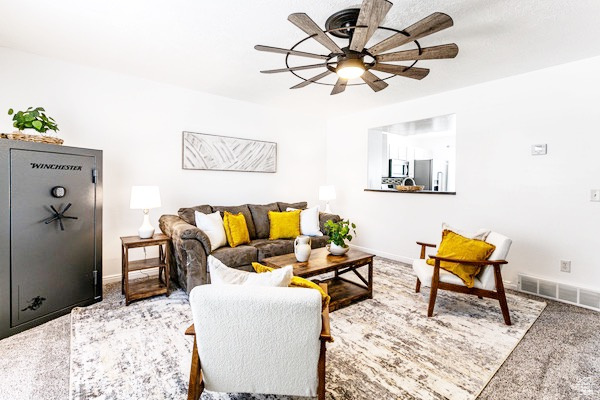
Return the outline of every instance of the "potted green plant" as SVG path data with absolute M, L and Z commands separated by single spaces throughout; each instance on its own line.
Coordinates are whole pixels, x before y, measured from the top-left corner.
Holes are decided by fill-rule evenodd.
M 57 132 L 59 129 L 56 122 L 52 117 L 48 117 L 45 112 L 45 109 L 41 107 L 30 107 L 23 111 L 15 112 L 11 107 L 8 111 L 8 115 L 13 115 L 13 125 L 18 131 L 11 134 L 3 135 L 10 139 L 11 139 L 58 144 L 62 144 L 63 140 L 58 138 L 44 135 L 46 132 L 51 131 Z M 22 131 L 28 129 L 32 129 L 40 133 L 42 135 L 29 135 L 22 132 Z
M 346 241 L 351 241 L 356 233 L 355 229 L 356 225 L 348 220 L 342 220 L 338 222 L 334 222 L 333 220 L 328 220 L 325 225 L 329 238 L 327 248 L 332 255 L 343 255 L 350 249 Z

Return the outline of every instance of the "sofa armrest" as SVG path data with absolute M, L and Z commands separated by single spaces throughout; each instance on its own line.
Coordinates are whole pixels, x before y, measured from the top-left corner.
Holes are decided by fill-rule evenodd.
M 162 215 L 159 220 L 159 225 L 162 232 L 171 238 L 171 252 L 173 263 L 177 267 L 171 269 L 171 275 L 188 294 L 195 286 L 208 284 L 207 260 L 211 247 L 210 240 L 204 232 L 174 215 Z
M 327 235 L 327 231 L 325 227 L 325 223 L 329 220 L 333 220 L 333 222 L 338 222 L 342 219 L 339 215 L 326 213 L 322 212 L 319 212 L 319 221 L 320 229 L 323 234 Z
M 172 215 L 162 215 L 159 220 L 159 225 L 164 234 L 171 238 L 188 239 L 196 239 L 201 243 L 207 255 L 211 253 L 211 243 L 209 238 L 204 231 L 201 230 L 197 227 L 186 222 L 178 216 Z

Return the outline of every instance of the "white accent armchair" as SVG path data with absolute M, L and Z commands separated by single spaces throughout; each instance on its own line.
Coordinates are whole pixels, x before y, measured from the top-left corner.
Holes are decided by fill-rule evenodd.
M 191 290 L 190 299 L 194 323 L 185 333 L 195 335 L 188 396 L 189 400 L 198 400 L 204 389 L 217 392 L 234 393 L 253 393 L 312 397 L 317 396 L 321 400 L 325 400 L 325 358 L 326 342 L 331 341 L 328 310 L 322 310 L 322 301 L 320 293 L 314 289 L 225 285 L 226 286 L 200 285 Z
M 447 290 L 467 294 L 477 295 L 480 299 L 484 297 L 498 300 L 506 325 L 511 325 L 510 316 L 505 294 L 501 272 L 503 265 L 507 264 L 506 258 L 512 243 L 511 239 L 496 232 L 490 232 L 485 241 L 496 246 L 496 248 L 487 261 L 470 261 L 449 259 L 430 255 L 429 257 L 435 260 L 435 266 L 427 265 L 425 258 L 426 247 L 436 248 L 435 244 L 417 242 L 421 247 L 420 259 L 414 259 L 412 267 L 417 276 L 416 292 L 420 292 L 421 285 L 431 287 L 428 311 L 428 317 L 432 317 L 438 289 Z M 468 288 L 460 278 L 452 273 L 440 268 L 440 261 L 455 262 L 483 266 L 474 280 L 474 288 Z

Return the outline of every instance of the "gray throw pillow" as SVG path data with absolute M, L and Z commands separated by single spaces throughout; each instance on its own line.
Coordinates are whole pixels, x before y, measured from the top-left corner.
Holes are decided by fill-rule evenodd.
M 268 215 L 268 211 L 274 211 L 278 212 L 279 210 L 277 202 L 264 205 L 248 205 L 250 210 L 255 227 L 256 231 L 256 238 L 261 239 L 269 238 L 270 230 L 270 223 Z
M 279 210 L 281 212 L 283 212 L 287 210 L 287 208 L 291 208 L 303 210 L 307 208 L 307 202 L 288 203 L 282 202 L 278 202 Z

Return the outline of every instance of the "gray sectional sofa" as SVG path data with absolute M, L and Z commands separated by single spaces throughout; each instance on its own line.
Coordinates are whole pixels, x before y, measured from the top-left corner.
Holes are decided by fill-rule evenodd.
M 245 204 L 238 206 L 217 206 L 203 205 L 179 209 L 178 216 L 172 215 L 164 215 L 160 217 L 159 222 L 160 230 L 172 239 L 172 245 L 171 250 L 172 260 L 171 277 L 188 293 L 196 286 L 211 282 L 207 268 L 207 257 L 210 253 L 229 267 L 252 271 L 251 262 L 260 262 L 264 259 L 269 257 L 293 252 L 293 239 L 268 240 L 270 228 L 268 216 L 268 211 L 285 211 L 288 207 L 304 209 L 308 206 L 306 202 L 293 203 L 275 202 L 270 204 L 260 205 Z M 207 214 L 220 211 L 222 216 L 225 210 L 235 214 L 241 212 L 245 217 L 251 241 L 249 245 L 243 245 L 232 248 L 228 246 L 219 248 L 211 253 L 211 245 L 208 236 L 201 230 L 195 226 L 195 210 Z M 324 223 L 328 220 L 340 221 L 340 217 L 333 214 L 319 213 L 320 230 L 325 233 Z M 323 247 L 327 244 L 328 236 L 312 237 L 312 248 Z

